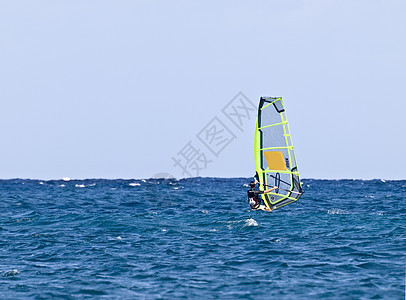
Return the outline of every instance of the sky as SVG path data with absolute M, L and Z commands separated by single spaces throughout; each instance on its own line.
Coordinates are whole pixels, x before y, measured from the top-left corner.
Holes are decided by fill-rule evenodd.
M 168 176 L 250 177 L 254 172 L 254 145 L 255 113 L 251 108 L 257 106 L 260 96 L 282 96 L 285 105 L 301 178 L 340 179 L 405 179 L 405 110 L 406 37 L 405 0 L 338 0 L 188 1 L 64 0 L 12 1 L 0 0 L 0 178 L 58 179 L 63 177 L 78 178 L 144 178 Z M 218 147 L 208 143 L 206 130 L 214 127 L 222 130 L 225 141 Z M 232 108 L 246 106 L 246 114 L 235 123 L 229 113 Z

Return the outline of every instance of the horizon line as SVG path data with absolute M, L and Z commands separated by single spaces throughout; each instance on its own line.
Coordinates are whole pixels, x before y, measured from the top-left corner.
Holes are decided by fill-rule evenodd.
M 89 178 L 74 178 L 64 177 L 56 179 L 55 178 L 51 179 L 31 178 L 23 178 L 19 177 L 9 178 L 0 178 L 0 181 L 15 180 L 21 180 L 44 181 L 64 181 L 69 182 L 67 181 L 100 180 L 145 180 L 158 179 L 177 180 L 196 179 L 200 178 L 215 179 L 213 178 L 220 179 L 246 179 L 253 178 L 252 176 L 246 177 L 228 177 L 206 176 L 196 176 L 194 177 L 183 177 L 179 178 L 175 177 L 160 177 L 138 178 L 103 178 L 99 177 Z M 331 181 L 338 180 L 354 180 L 371 181 L 375 180 L 396 181 L 402 181 L 406 180 L 406 178 L 402 179 L 373 178 L 367 178 L 369 179 L 363 178 L 301 178 L 301 180 L 333 180 Z

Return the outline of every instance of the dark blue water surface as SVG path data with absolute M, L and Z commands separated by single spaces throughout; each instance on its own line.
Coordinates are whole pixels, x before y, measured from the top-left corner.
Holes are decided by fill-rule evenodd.
M 166 179 L 132 180 L 74 180 L 70 181 L 0 180 L 0 299 L 51 298 L 80 299 L 85 298 L 130 299 L 316 299 L 405 299 L 406 209 L 406 181 L 362 180 L 303 180 L 305 193 L 299 201 L 270 213 L 250 210 L 246 198 L 247 184 L 251 179 L 192 178 L 181 180 Z

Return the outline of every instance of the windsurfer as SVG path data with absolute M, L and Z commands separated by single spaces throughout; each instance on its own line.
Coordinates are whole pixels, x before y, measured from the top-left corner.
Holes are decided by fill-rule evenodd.
M 265 190 L 263 191 L 259 190 L 255 190 L 256 185 L 258 182 L 256 178 L 255 177 L 255 181 L 251 181 L 250 184 L 250 190 L 248 190 L 248 195 L 249 203 L 252 209 L 255 210 L 261 209 L 262 210 L 271 212 L 273 210 L 262 204 L 261 205 L 261 201 L 259 195 L 264 193 L 268 193 L 278 188 L 276 186 L 270 189 Z

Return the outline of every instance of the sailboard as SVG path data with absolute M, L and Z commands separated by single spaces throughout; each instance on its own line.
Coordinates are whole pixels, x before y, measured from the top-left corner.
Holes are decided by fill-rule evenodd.
M 294 202 L 298 200 L 303 193 L 300 180 L 298 168 L 296 162 L 290 131 L 285 109 L 281 97 L 261 97 L 259 102 L 255 133 L 254 149 L 255 157 L 255 166 L 257 174 L 257 179 L 260 183 L 260 190 L 265 190 L 275 186 L 278 188 L 269 193 L 261 194 L 264 204 L 269 208 L 276 209 Z

